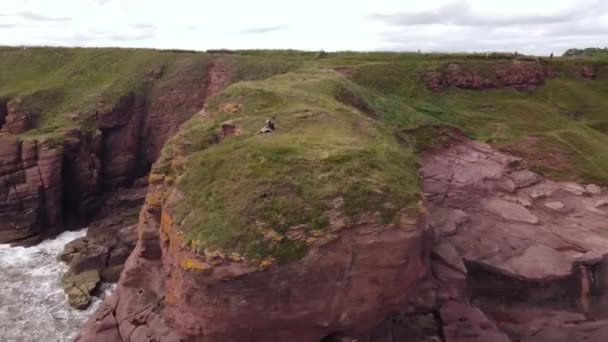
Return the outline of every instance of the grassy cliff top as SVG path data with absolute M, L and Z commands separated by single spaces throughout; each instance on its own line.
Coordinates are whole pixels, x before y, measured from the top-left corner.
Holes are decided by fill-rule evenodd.
M 282 262 L 297 259 L 306 252 L 306 239 L 322 236 L 329 229 L 355 222 L 367 214 L 374 214 L 381 223 L 395 222 L 403 212 L 415 213 L 420 195 L 417 162 L 418 152 L 438 138 L 434 133 L 433 126 L 452 126 L 460 129 L 472 138 L 483 140 L 523 157 L 534 170 L 555 178 L 608 184 L 608 58 L 539 58 L 501 54 L 486 55 L 346 52 L 326 54 L 295 51 L 237 51 L 216 53 L 168 52 L 148 50 L 88 49 L 30 49 L 0 48 L 0 64 L 9 66 L 0 69 L 0 97 L 23 97 L 37 109 L 40 116 L 38 127 L 28 135 L 49 134 L 67 125 L 84 125 L 95 116 L 86 115 L 70 124 L 65 113 L 76 109 L 86 114 L 99 94 L 111 99 L 145 86 L 149 71 L 164 65 L 167 76 L 216 59 L 230 68 L 230 86 L 209 101 L 205 114 L 194 115 L 166 146 L 152 172 L 163 175 L 176 190 L 170 204 L 177 225 L 194 249 L 220 249 L 227 252 L 238 252 L 253 260 L 272 258 Z M 522 61 L 538 63 L 554 71 L 542 86 L 530 91 L 502 88 L 479 91 L 450 87 L 439 93 L 430 92 L 424 81 L 425 74 L 454 63 L 487 75 L 498 65 L 512 65 Z M 270 134 L 257 134 L 268 117 L 274 117 L 278 130 Z M 593 81 L 580 76 L 581 67 L 592 69 L 596 77 Z M 168 76 L 169 81 L 179 81 L 179 76 Z
M 72 48 L 0 47 L 0 99 L 21 99 L 20 109 L 30 114 L 35 127 L 22 135 L 35 138 L 55 135 L 63 130 L 76 127 L 88 130 L 95 129 L 97 112 L 111 110 L 121 97 L 133 92 L 146 92 L 152 87 L 180 81 L 180 76 L 186 73 L 205 73 L 204 66 L 216 56 L 197 52 L 185 51 L 169 51 L 145 49 L 91 48 Z M 231 63 L 235 64 L 234 81 L 268 77 L 269 73 L 288 71 L 294 67 L 294 63 L 277 62 L 281 56 L 269 58 L 243 58 L 236 55 L 230 57 Z M 98 98 L 103 98 L 103 106 L 99 104 Z
M 455 63 L 482 71 L 491 70 L 494 65 L 514 63 L 513 56 L 455 56 L 381 53 L 374 54 L 340 53 L 319 57 L 294 52 L 283 54 L 285 62 L 295 57 L 301 64 L 296 70 L 264 79 L 234 84 L 212 100 L 205 116 L 196 116 L 186 124 L 165 150 L 163 159 L 157 163 L 155 172 L 171 174 L 181 195 L 172 206 L 179 228 L 197 249 L 214 248 L 239 252 L 254 260 L 270 257 L 283 261 L 296 259 L 307 250 L 303 237 L 316 236 L 333 227 L 332 216 L 338 211 L 349 224 L 364 214 L 375 213 L 386 223 L 395 221 L 401 212 L 415 212 L 420 190 L 417 172 L 417 157 L 422 148 L 437 138 L 433 126 L 452 126 L 461 129 L 472 138 L 487 141 L 526 158 L 532 168 L 552 177 L 608 184 L 608 94 L 607 61 L 594 60 L 586 64 L 576 60 L 557 59 L 539 61 L 554 70 L 554 76 L 536 90 L 523 91 L 507 88 L 478 91 L 450 88 L 439 94 L 429 91 L 423 80 L 424 73 Z M 258 132 L 267 117 L 276 117 L 278 131 L 261 136 Z M 578 75 L 576 70 L 590 64 L 598 73 L 597 80 L 588 80 Z M 222 124 L 237 132 L 234 136 L 222 137 Z M 272 52 L 247 52 L 258 57 Z

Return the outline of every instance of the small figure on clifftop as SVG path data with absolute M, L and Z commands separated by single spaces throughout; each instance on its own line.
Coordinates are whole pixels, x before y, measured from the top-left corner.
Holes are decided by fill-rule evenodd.
M 260 133 L 269 133 L 274 131 L 275 130 L 275 126 L 272 120 L 267 118 L 265 126 L 260 130 Z

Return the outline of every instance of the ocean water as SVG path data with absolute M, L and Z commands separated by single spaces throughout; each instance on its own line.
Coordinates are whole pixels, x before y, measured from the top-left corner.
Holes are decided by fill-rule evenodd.
M 61 282 L 62 275 L 67 269 L 67 265 L 57 260 L 57 256 L 61 253 L 65 244 L 75 239 L 85 235 L 87 229 L 73 232 L 66 232 L 51 240 L 47 240 L 35 246 L 26 248 L 0 244 L 0 341 L 6 342 L 55 341 L 59 342 L 73 341 L 80 328 L 99 303 L 100 299 L 95 299 L 91 306 L 85 311 L 75 310 L 68 305 L 67 298 L 62 289 Z M 109 287 L 104 292 L 110 291 Z

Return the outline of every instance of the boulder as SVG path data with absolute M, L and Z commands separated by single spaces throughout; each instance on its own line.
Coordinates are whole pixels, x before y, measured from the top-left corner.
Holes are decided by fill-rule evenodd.
M 97 287 L 101 279 L 98 271 L 94 270 L 90 270 L 79 274 L 64 276 L 62 282 L 64 291 L 65 291 L 68 297 L 69 304 L 73 307 L 77 309 L 83 310 L 87 308 L 90 302 L 91 294 Z

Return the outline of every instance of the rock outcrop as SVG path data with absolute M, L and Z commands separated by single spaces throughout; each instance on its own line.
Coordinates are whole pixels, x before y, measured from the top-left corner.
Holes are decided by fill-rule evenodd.
M 594 185 L 584 186 L 570 182 L 553 182 L 525 169 L 521 159 L 497 151 L 489 145 L 464 139 L 446 148 L 440 148 L 426 154 L 422 162 L 423 188 L 428 200 L 427 206 L 438 238 L 439 250 L 435 253 L 444 257 L 434 259 L 433 268 L 440 299 L 472 303 L 494 321 L 496 326 L 513 341 L 542 341 L 575 340 L 604 341 L 607 337 L 606 323 L 600 320 L 605 315 L 608 244 L 607 228 L 608 210 L 596 207 L 596 203 L 608 197 L 608 190 Z M 505 337 L 483 337 L 474 341 L 503 341 Z M 459 340 L 449 338 L 450 329 L 444 327 L 445 340 Z M 483 323 L 489 326 L 493 330 L 494 323 Z
M 423 216 L 417 221 L 404 216 L 399 224 L 382 225 L 370 218 L 336 232 L 332 238 L 315 241 L 304 260 L 284 265 L 252 265 L 237 257 L 219 254 L 203 257 L 193 254 L 181 239 L 171 215 L 170 200 L 166 199 L 167 185 L 152 184 L 140 217 L 138 243 L 125 268 L 115 294 L 101 306 L 82 332 L 80 341 L 101 341 L 117 339 L 128 341 L 168 340 L 219 341 L 319 341 L 335 335 L 355 336 L 365 333 L 390 313 L 406 304 L 414 287 L 428 275 L 431 238 Z
M 4 103 L 0 102 L 3 108 L 0 111 L 0 132 L 7 132 L 13 134 L 21 134 L 32 128 L 32 120 L 33 122 L 32 114 L 26 111 L 21 108 L 22 100 L 18 98 L 15 98 Z
M 61 147 L 55 146 L 52 141 L 39 142 L 35 141 L 21 141 L 7 133 L 0 133 L 0 243 L 15 242 L 22 244 L 30 244 L 37 243 L 44 234 L 55 234 L 62 225 L 62 183 L 61 172 L 63 159 Z
M 429 72 L 424 76 L 424 80 L 431 91 L 436 92 L 440 92 L 449 87 L 455 87 L 464 89 L 479 90 L 506 87 L 511 87 L 520 90 L 531 90 L 536 88 L 544 83 L 545 79 L 553 77 L 553 72 L 551 68 L 539 62 L 534 61 L 514 59 L 510 62 L 499 63 L 487 66 L 488 70 L 482 71 L 475 67 L 467 66 L 455 63 L 450 63 L 445 66 L 441 70 Z

